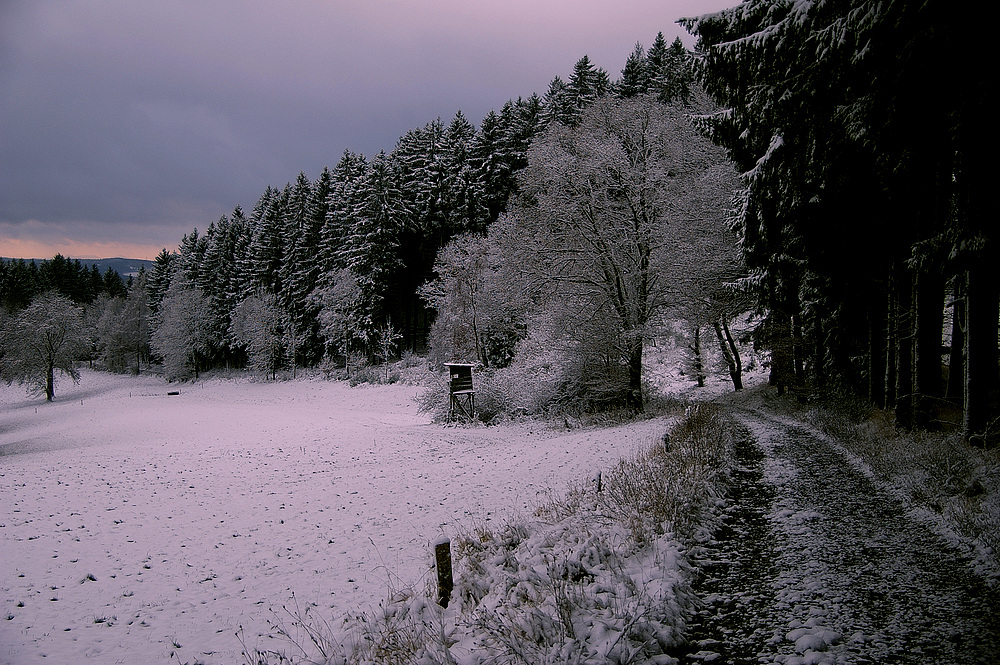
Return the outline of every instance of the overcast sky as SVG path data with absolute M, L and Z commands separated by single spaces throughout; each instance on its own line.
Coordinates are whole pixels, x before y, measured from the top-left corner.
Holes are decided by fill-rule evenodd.
M 325 165 L 334 166 L 346 148 L 369 156 L 392 149 L 404 132 L 440 117 L 447 122 L 459 109 L 476 125 L 490 109 L 499 110 L 508 99 L 544 93 L 553 75 L 568 77 L 575 62 L 585 53 L 616 80 L 636 41 L 648 47 L 658 31 L 693 42 L 675 22 L 678 17 L 702 14 L 737 4 L 737 0 L 310 0 L 0 0 L 0 256 L 50 258 L 57 252 L 76 258 L 151 258 L 162 248 L 175 249 L 183 234 L 196 227 L 201 230 L 239 204 L 249 211 L 267 185 L 282 186 L 303 171 L 313 180 Z

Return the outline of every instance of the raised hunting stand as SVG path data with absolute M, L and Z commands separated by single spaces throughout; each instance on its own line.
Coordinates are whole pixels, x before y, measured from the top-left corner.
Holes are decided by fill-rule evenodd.
M 465 363 L 445 363 L 444 367 L 448 370 L 450 378 L 450 392 L 449 419 L 453 418 L 459 411 L 465 417 L 471 420 L 474 415 L 474 398 L 475 394 L 472 373 L 473 365 Z

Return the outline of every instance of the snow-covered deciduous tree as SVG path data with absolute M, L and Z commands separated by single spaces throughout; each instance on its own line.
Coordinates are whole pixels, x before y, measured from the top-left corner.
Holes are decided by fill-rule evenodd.
M 144 357 L 148 359 L 150 337 L 149 322 L 149 312 L 145 287 L 147 275 L 143 272 L 133 282 L 126 296 L 113 298 L 98 298 L 92 313 L 96 320 L 93 325 L 96 344 L 100 359 L 108 369 L 114 372 L 123 372 L 130 371 L 138 375 Z
M 233 312 L 230 327 L 230 333 L 235 343 L 245 349 L 250 369 L 270 375 L 274 380 L 278 369 L 283 365 L 285 332 L 288 323 L 287 318 L 279 305 L 277 297 L 272 294 L 263 292 L 257 295 L 250 296 L 239 303 Z
M 73 363 L 88 349 L 88 341 L 80 309 L 67 297 L 50 291 L 36 296 L 26 308 L 8 318 L 0 328 L 0 376 L 9 384 L 15 381 L 26 385 L 29 391 L 45 394 L 47 401 L 53 401 L 55 393 L 55 374 L 56 370 L 78 382 L 79 374 Z
M 488 368 L 490 362 L 484 346 L 484 334 L 496 311 L 495 298 L 491 298 L 490 282 L 493 275 L 490 265 L 490 250 L 485 237 L 478 234 L 465 234 L 455 238 L 439 252 L 433 268 L 437 277 L 421 287 L 418 292 L 437 313 L 431 329 L 431 348 L 435 363 L 478 361 Z
M 151 342 L 152 351 L 163 360 L 164 377 L 170 380 L 189 378 L 192 374 L 197 378 L 202 356 L 210 350 L 213 339 L 213 322 L 209 304 L 202 291 L 187 282 L 182 276 L 177 276 L 165 295 L 155 316 L 155 324 Z
M 724 209 L 718 204 L 732 195 L 736 180 L 723 176 L 729 167 L 723 153 L 698 133 L 682 113 L 647 96 L 624 99 L 603 98 L 585 112 L 577 128 L 554 124 L 534 142 L 521 182 L 525 201 L 514 214 L 514 232 L 521 236 L 521 243 L 510 243 L 516 255 L 509 258 L 540 291 L 561 324 L 563 337 L 590 359 L 581 366 L 604 369 L 608 385 L 616 385 L 617 399 L 635 412 L 643 409 L 642 383 L 643 347 L 654 316 L 686 295 L 688 287 L 707 276 L 716 257 L 700 241 L 723 228 Z
M 372 342 L 374 347 L 376 357 L 382 362 L 385 370 L 385 379 L 387 383 L 389 379 L 389 363 L 395 356 L 402 336 L 393 326 L 391 322 L 387 320 L 385 324 L 377 328 L 373 336 Z
M 364 340 L 366 332 L 359 314 L 361 300 L 361 288 L 355 275 L 347 268 L 328 272 L 320 278 L 320 284 L 310 296 L 310 300 L 317 309 L 321 336 L 326 340 L 327 347 L 335 354 L 344 355 L 346 371 L 350 376 L 350 353 L 355 340 Z

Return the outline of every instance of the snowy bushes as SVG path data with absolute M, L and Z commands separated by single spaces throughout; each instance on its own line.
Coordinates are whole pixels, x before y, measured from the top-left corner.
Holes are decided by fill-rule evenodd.
M 717 407 L 696 406 L 667 437 L 648 442 L 647 450 L 609 470 L 602 483 L 577 487 L 539 508 L 531 518 L 514 518 L 498 525 L 480 521 L 453 539 L 455 588 L 447 610 L 434 603 L 435 590 L 395 592 L 374 615 L 353 614 L 334 625 L 303 614 L 278 631 L 301 646 L 302 657 L 288 657 L 277 652 L 247 654 L 250 663 L 401 663 L 478 665 L 482 663 L 676 663 L 674 656 L 683 644 L 687 619 L 695 610 L 689 555 L 709 533 L 717 513 L 730 434 Z
M 528 367 L 520 365 L 498 369 L 477 370 L 474 376 L 475 394 L 475 418 L 485 423 L 495 423 L 523 416 L 544 414 L 549 411 L 556 388 L 557 375 L 543 367 Z M 431 414 L 435 422 L 446 422 L 449 416 L 449 385 L 447 380 L 439 376 L 436 381 L 429 381 L 429 389 L 418 398 L 420 410 Z
M 607 474 L 602 500 L 604 508 L 619 522 L 628 525 L 632 539 L 641 543 L 644 538 L 670 533 L 691 543 L 705 538 L 714 526 L 712 517 L 720 501 L 719 487 L 724 480 L 720 475 L 725 471 L 727 450 L 731 435 L 722 418 L 719 407 L 711 404 L 699 404 L 689 408 L 685 417 L 665 439 L 634 458 L 621 460 L 616 468 Z

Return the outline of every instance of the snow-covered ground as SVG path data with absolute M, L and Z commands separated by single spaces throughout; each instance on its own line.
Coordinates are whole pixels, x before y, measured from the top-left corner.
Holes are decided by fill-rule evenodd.
M 0 663 L 69 663 L 242 662 L 239 630 L 248 648 L 273 648 L 268 621 L 283 616 L 282 606 L 314 607 L 329 617 L 374 606 L 392 588 L 418 583 L 430 573 L 430 543 L 468 528 L 472 522 L 529 512 L 552 491 L 613 464 L 663 433 L 665 422 L 654 419 L 617 428 L 556 431 L 536 423 L 489 428 L 451 428 L 432 424 L 413 402 L 421 388 L 410 386 L 359 386 L 313 379 L 276 383 L 213 379 L 179 387 L 152 377 L 122 377 L 84 371 L 81 384 L 58 383 L 56 403 L 28 397 L 18 386 L 0 388 L 0 612 Z

